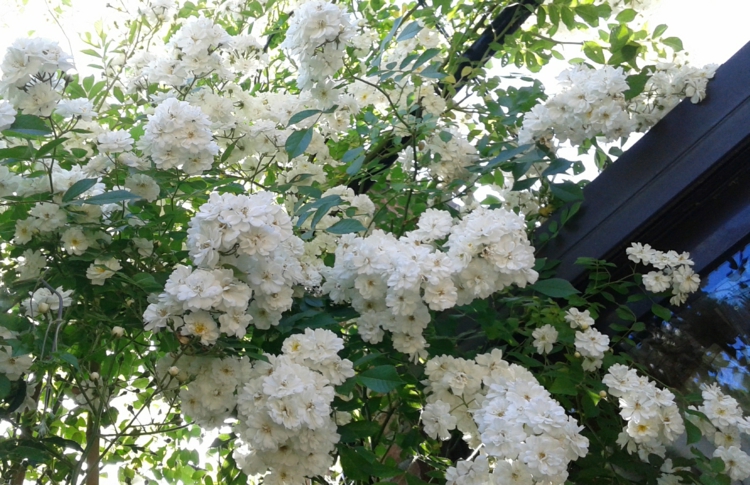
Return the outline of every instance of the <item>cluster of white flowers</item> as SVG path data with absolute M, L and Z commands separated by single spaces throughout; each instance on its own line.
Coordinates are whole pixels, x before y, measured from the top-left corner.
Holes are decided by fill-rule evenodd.
M 49 116 L 54 110 L 61 97 L 60 91 L 64 85 L 59 74 L 73 68 L 72 60 L 69 55 L 62 51 L 57 42 L 39 38 L 15 40 L 7 49 L 1 65 L 2 75 L 0 79 L 0 94 L 16 108 L 27 114 L 42 116 Z M 10 117 L 16 115 L 5 103 L 0 109 L 0 126 L 4 126 Z
M 126 61 L 127 91 L 132 92 L 149 84 L 162 84 L 180 89 L 197 79 L 214 75 L 225 81 L 242 81 L 268 65 L 269 58 L 256 38 L 247 34 L 229 35 L 224 28 L 205 17 L 190 17 L 184 21 L 180 28 L 170 39 L 166 46 L 166 52 L 157 54 L 152 51 L 138 51 Z M 171 5 L 154 6 L 153 10 L 145 10 L 148 16 L 160 16 L 171 9 Z M 172 3 L 159 0 L 161 4 Z
M 449 483 L 463 484 L 468 483 L 538 483 L 561 484 L 567 480 L 569 463 L 588 454 L 588 440 L 580 434 L 583 428 L 577 424 L 538 382 L 527 369 L 503 360 L 501 350 L 495 349 L 489 354 L 478 355 L 474 361 L 444 356 L 428 360 L 425 371 L 428 379 L 424 381 L 428 404 L 422 414 L 422 420 L 426 434 L 445 440 L 449 438 L 451 429 L 458 428 L 469 445 L 476 449 L 482 446 L 480 455 L 472 461 L 462 461 L 447 471 L 446 478 Z M 509 480 L 511 476 L 524 477 L 524 481 L 517 482 Z
M 741 449 L 742 443 L 741 435 L 750 435 L 750 418 L 743 415 L 743 410 L 736 399 L 723 393 L 718 383 L 704 386 L 702 393 L 703 403 L 696 409 L 707 417 L 710 423 L 693 414 L 686 414 L 687 418 L 699 427 L 705 437 L 712 441 L 717 448 L 712 456 L 721 458 L 725 464 L 725 471 L 732 480 L 744 480 L 750 477 L 750 456 Z
M 523 218 L 505 210 L 478 209 L 455 223 L 449 212 L 429 209 L 420 216 L 417 229 L 399 238 L 377 229 L 367 236 L 345 235 L 337 242 L 335 266 L 321 269 L 326 281 L 321 289 L 336 303 L 350 302 L 360 314 L 357 325 L 360 336 L 367 342 L 376 343 L 382 340 L 385 330 L 392 332 L 394 348 L 415 358 L 425 353 L 426 343 L 422 333 L 430 321 L 429 309 L 440 311 L 459 305 L 468 304 L 476 298 L 484 298 L 514 283 L 520 286 L 535 282 L 538 275 L 532 268 L 535 261 L 532 248 L 527 238 Z M 447 252 L 439 250 L 434 242 L 446 239 Z
M 138 142 L 138 148 L 142 150 L 144 154 L 150 156 L 157 168 L 164 169 L 179 168 L 189 175 L 198 175 L 211 168 L 214 160 L 214 156 L 218 154 L 219 148 L 213 138 L 210 118 L 198 108 L 175 98 L 168 98 L 157 107 L 153 115 L 149 115 L 144 134 Z
M 59 102 L 55 110 L 56 113 L 65 119 L 78 118 L 84 121 L 92 121 L 96 114 L 93 104 L 91 101 L 85 98 L 77 98 L 75 99 L 64 99 Z
M 180 265 L 173 271 L 157 301 L 149 305 L 144 315 L 147 330 L 158 330 L 172 324 L 174 329 L 182 327 L 181 333 L 198 337 L 204 345 L 213 344 L 221 333 L 242 337 L 251 320 L 257 328 L 266 329 L 280 321 L 281 313 L 292 307 L 293 285 L 303 284 L 313 286 L 321 280 L 315 268 L 301 265 L 299 259 L 304 253 L 304 246 L 301 240 L 293 235 L 291 220 L 281 206 L 275 204 L 273 193 L 260 192 L 251 196 L 213 193 L 190 222 L 187 245 L 191 259 L 197 268 Z M 244 275 L 241 281 L 231 269 L 219 268 L 223 264 L 228 264 L 237 269 Z
M 537 105 L 526 115 L 519 136 L 519 144 L 525 144 L 555 136 L 562 142 L 569 140 L 573 144 L 580 144 L 586 139 L 602 134 L 610 142 L 637 130 L 637 122 L 630 117 L 623 93 L 629 89 L 623 69 L 606 66 L 601 69 L 591 69 L 583 64 L 566 70 L 558 78 L 564 88 L 560 93 Z
M 698 103 L 705 98 L 708 81 L 713 78 L 718 65 L 710 64 L 703 67 L 696 67 L 686 64 L 677 64 L 666 62 L 656 64 L 654 71 L 646 83 L 644 92 L 630 101 L 630 110 L 634 113 L 642 127 L 642 131 L 655 124 L 682 101 L 686 97 L 690 98 L 692 103 Z
M 558 77 L 563 90 L 543 103 L 536 105 L 525 117 L 522 128 L 519 133 L 519 144 L 525 144 L 540 141 L 550 142 L 553 136 L 562 142 L 569 141 L 575 145 L 581 144 L 584 140 L 599 136 L 604 137 L 607 142 L 615 141 L 636 131 L 645 131 L 661 119 L 685 97 L 690 97 L 695 104 L 704 98 L 707 82 L 714 75 L 715 65 L 702 68 L 668 63 L 660 63 L 648 81 L 644 92 L 630 100 L 626 99 L 625 94 L 630 88 L 627 82 L 627 75 L 622 68 L 604 67 L 600 69 L 593 69 L 581 64 L 565 71 Z
M 179 391 L 179 396 L 183 413 L 191 418 L 204 429 L 211 429 L 221 426 L 232 414 L 237 404 L 237 389 L 251 377 L 252 368 L 247 356 L 241 359 L 228 357 L 220 359 L 200 357 L 183 356 L 177 363 L 178 367 L 171 367 L 165 370 L 166 363 L 175 360 L 171 358 L 163 359 L 161 371 L 157 376 L 163 388 L 168 389 L 178 385 L 182 381 L 189 381 L 188 385 Z
M 666 389 L 660 389 L 645 376 L 639 376 L 635 370 L 620 364 L 615 364 L 609 368 L 602 382 L 609 388 L 609 394 L 619 399 L 620 414 L 627 424 L 618 437 L 618 444 L 630 453 L 637 451 L 641 460 L 648 461 L 648 455 L 653 453 L 664 458 L 666 451 L 666 446 L 674 442 L 685 430 L 683 418 L 674 400 L 674 394 Z
M 583 358 L 582 366 L 584 370 L 593 371 L 600 368 L 603 362 L 604 352 L 608 350 L 610 341 L 609 337 L 603 334 L 593 327 L 594 321 L 588 310 L 582 312 L 576 308 L 571 308 L 566 312 L 565 319 L 576 332 L 575 337 L 575 346 L 576 350 Z
M 477 149 L 454 127 L 444 131 L 438 131 L 426 140 L 425 148 L 432 155 L 432 161 L 426 166 L 431 174 L 447 182 L 465 177 L 469 174 L 467 168 L 480 159 Z M 410 168 L 407 164 L 406 169 Z
M 288 50 L 291 56 L 297 60 L 299 70 L 297 84 L 300 89 L 308 89 L 319 83 L 323 83 L 343 67 L 344 63 L 345 47 L 353 36 L 355 31 L 350 22 L 349 15 L 334 4 L 323 0 L 311 0 L 304 3 L 295 10 L 290 20 L 290 24 L 281 47 Z
M 344 346 L 343 340 L 330 331 L 321 329 L 306 329 L 304 334 L 293 335 L 284 341 L 281 356 L 267 355 L 268 362 L 256 361 L 237 398 L 238 421 L 236 428 L 241 440 L 247 444 L 247 448 L 235 450 L 235 457 L 245 473 L 256 481 L 263 476 L 263 483 L 277 484 L 306 483 L 305 476 L 327 476 L 334 460 L 331 455 L 339 439 L 331 405 L 335 395 L 334 387 L 341 384 L 354 374 L 351 361 L 340 358 L 337 354 Z
M 192 17 L 187 19 L 178 31 L 171 37 L 167 47 L 168 55 L 149 58 L 138 59 L 137 63 L 146 64 L 142 69 L 142 75 L 151 83 L 162 83 L 174 86 L 180 86 L 192 79 L 214 72 L 224 75 L 225 71 L 218 49 L 229 44 L 232 39 L 222 27 L 203 17 Z
M 647 291 L 655 293 L 660 293 L 671 289 L 673 295 L 670 300 L 670 304 L 677 305 L 684 304 L 688 296 L 698 290 L 700 285 L 700 277 L 691 267 L 694 263 L 690 258 L 690 254 L 686 252 L 680 253 L 673 251 L 664 252 L 653 249 L 648 244 L 632 243 L 631 247 L 626 250 L 629 259 L 634 262 L 652 266 L 658 270 L 643 275 L 643 283 Z
M 337 186 L 327 190 L 321 195 L 321 199 L 331 196 L 339 196 L 342 202 L 331 208 L 328 214 L 322 217 L 317 223 L 315 227 L 316 231 L 325 230 L 345 218 L 359 220 L 365 228 L 369 225 L 376 210 L 376 208 L 370 197 L 365 194 L 355 195 L 354 191 L 350 188 L 345 186 Z M 311 229 L 312 221 L 313 217 L 307 217 L 300 225 L 301 230 L 307 230 Z M 287 197 L 286 202 L 287 207 L 293 208 L 297 201 L 296 197 Z

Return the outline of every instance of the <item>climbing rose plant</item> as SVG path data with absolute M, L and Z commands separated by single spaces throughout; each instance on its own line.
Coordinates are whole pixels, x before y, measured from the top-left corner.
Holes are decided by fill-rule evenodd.
M 700 470 L 702 483 L 725 483 L 750 477 L 750 462 L 738 438 L 750 428 L 737 402 L 715 385 L 687 397 L 650 377 L 626 351 L 644 327 L 621 300 L 614 304 L 627 325 L 600 329 L 601 296 L 630 295 L 628 302 L 652 298 L 654 314 L 670 317 L 661 300 L 680 306 L 700 285 L 688 255 L 635 243 L 627 252 L 635 268 L 619 280 L 607 262 L 584 260 L 594 283 L 580 290 L 554 276 L 554 262 L 535 257 L 535 249 L 556 232 L 534 235 L 538 225 L 557 210 L 566 223 L 580 208 L 582 183 L 569 180 L 584 164 L 556 157 L 560 143 L 571 142 L 604 169 L 619 151 L 606 145 L 648 129 L 684 98 L 700 102 L 715 68 L 685 64 L 679 39 L 642 27 L 647 1 L 572 0 L 504 2 L 270 1 L 183 2 L 153 0 L 123 4 L 118 20 L 84 35 L 90 74 L 83 76 L 62 46 L 42 38 L 18 39 L 6 50 L 0 69 L 0 250 L 3 260 L 0 306 L 0 473 L 10 483 L 98 483 L 100 476 L 128 483 L 375 483 L 439 484 L 690 483 Z M 568 30 L 587 39 L 551 94 L 529 76 L 557 57 Z M 675 452 L 684 434 L 689 447 L 705 436 L 713 451 Z

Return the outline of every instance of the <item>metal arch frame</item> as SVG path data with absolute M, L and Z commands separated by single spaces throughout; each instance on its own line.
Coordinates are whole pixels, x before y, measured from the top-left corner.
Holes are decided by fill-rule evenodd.
M 750 42 L 716 71 L 715 78 L 709 82 L 706 99 L 696 105 L 685 99 L 610 167 L 584 189 L 584 201 L 577 215 L 538 252 L 538 256 L 560 261 L 556 276 L 567 279 L 577 286 L 585 285 L 585 270 L 574 263 L 578 257 L 605 259 L 622 267 L 627 265 L 625 250 L 632 242 L 650 243 L 656 249 L 690 251 L 698 272 L 705 270 L 723 254 L 730 250 L 750 233 Z M 549 232 L 549 220 L 536 233 Z

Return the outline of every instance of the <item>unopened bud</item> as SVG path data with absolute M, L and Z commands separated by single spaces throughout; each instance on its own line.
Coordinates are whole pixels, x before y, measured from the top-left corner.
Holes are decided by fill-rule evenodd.
M 603 399 L 607 397 L 607 392 L 603 390 L 599 392 L 599 397 Z
M 92 381 L 96 381 L 97 380 L 100 378 L 100 374 L 97 372 L 91 372 L 90 374 L 90 378 Z
M 119 326 L 116 326 L 112 328 L 111 333 L 113 336 L 119 338 L 123 336 L 125 332 L 124 328 L 123 328 Z
M 574 355 L 576 359 L 577 358 L 581 358 L 581 353 L 577 351 L 576 351 Z
M 178 367 L 174 366 L 173 366 L 168 369 L 168 373 L 172 376 L 175 377 L 179 374 L 180 370 Z
M 46 302 L 42 302 L 38 304 L 37 309 L 38 313 L 43 314 L 48 312 L 49 310 L 49 306 Z

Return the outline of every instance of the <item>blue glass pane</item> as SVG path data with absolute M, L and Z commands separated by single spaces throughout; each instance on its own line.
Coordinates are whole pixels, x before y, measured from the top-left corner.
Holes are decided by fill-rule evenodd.
M 717 382 L 743 405 L 746 411 L 750 413 L 750 372 L 747 367 L 750 362 L 750 244 L 728 258 L 722 260 L 710 274 L 701 276 L 703 280 L 700 292 L 683 307 L 677 310 L 669 322 L 654 317 L 650 323 L 648 335 L 639 341 L 634 353 L 637 360 L 650 368 L 664 383 L 687 392 L 700 392 L 700 384 Z

